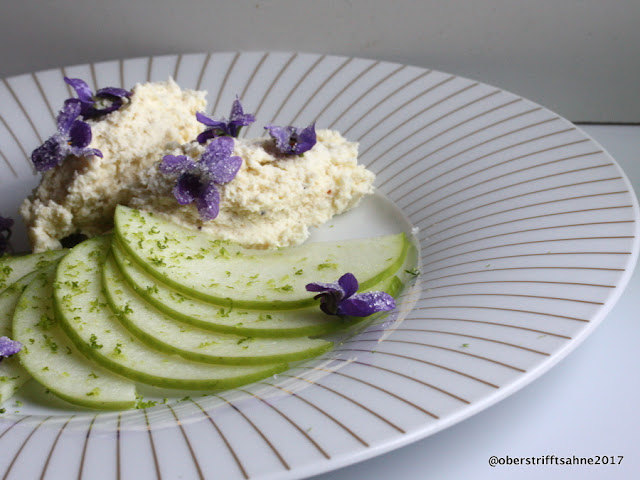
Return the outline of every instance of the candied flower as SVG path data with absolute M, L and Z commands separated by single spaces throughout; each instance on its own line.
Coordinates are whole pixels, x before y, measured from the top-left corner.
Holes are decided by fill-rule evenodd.
M 5 336 L 0 336 L 0 362 L 4 358 L 13 355 L 17 353 L 21 350 L 22 346 L 21 342 L 11 340 L 11 339 Z
M 31 159 L 37 171 L 44 172 L 60 164 L 68 155 L 83 157 L 94 155 L 102 157 L 100 150 L 87 148 L 92 138 L 91 128 L 89 124 L 78 119 L 82 108 L 81 101 L 77 99 L 68 99 L 65 103 L 57 118 L 57 133 L 48 139 L 31 153 Z
M 226 136 L 237 137 L 242 127 L 249 125 L 255 121 L 255 116 L 252 114 L 245 114 L 242 106 L 237 96 L 232 105 L 229 120 L 222 119 L 220 121 L 212 119 L 201 113 L 196 113 L 196 117 L 198 121 L 208 127 L 207 129 L 198 135 L 197 140 L 200 144 L 204 144 L 208 139 L 220 136 Z
M 159 165 L 160 172 L 167 175 L 179 175 L 174 188 L 173 193 L 179 204 L 186 205 L 195 202 L 199 213 L 203 220 L 211 220 L 217 217 L 219 211 L 220 195 L 216 185 L 221 185 L 229 182 L 234 179 L 242 164 L 242 159 L 238 156 L 231 156 L 234 145 L 234 140 L 228 136 L 215 138 L 207 146 L 198 162 L 184 155 L 165 155 Z
M 264 127 L 275 141 L 276 147 L 280 152 L 286 155 L 301 155 L 312 148 L 316 143 L 315 123 L 314 123 L 305 128 L 299 128 L 291 126 L 283 127 L 272 125 L 271 124 Z
M 306 290 L 313 292 L 321 292 L 313 298 L 321 300 L 320 307 L 323 312 L 329 315 L 337 315 L 341 316 L 345 315 L 363 317 L 370 315 L 377 312 L 392 310 L 395 306 L 395 302 L 392 296 L 384 292 L 372 292 L 356 293 L 359 287 L 358 281 L 352 273 L 346 273 L 340 277 L 338 281 L 333 283 L 326 283 L 320 282 L 310 283 L 306 285 Z
M 13 219 L 0 216 L 0 256 L 1 256 L 10 249 L 9 240 L 11 236 L 11 229 L 14 223 Z
M 131 92 L 124 89 L 113 87 L 108 87 L 97 90 L 95 94 L 92 92 L 87 83 L 80 79 L 71 79 L 64 76 L 64 81 L 73 88 L 78 96 L 78 99 L 81 103 L 81 110 L 80 115 L 85 119 L 91 119 L 101 116 L 119 109 L 124 104 L 124 99 L 131 96 Z

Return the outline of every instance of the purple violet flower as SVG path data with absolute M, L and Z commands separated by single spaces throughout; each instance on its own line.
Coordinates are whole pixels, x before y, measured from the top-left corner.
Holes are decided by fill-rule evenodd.
M 124 98 L 131 97 L 131 92 L 124 89 L 113 87 L 108 87 L 97 90 L 95 94 L 92 92 L 87 83 L 80 79 L 71 79 L 65 76 L 63 80 L 75 90 L 81 103 L 81 110 L 80 115 L 85 119 L 91 119 L 101 116 L 119 109 L 124 104 Z
M 78 119 L 82 108 L 81 101 L 77 99 L 67 99 L 57 118 L 57 133 L 48 139 L 31 153 L 31 159 L 37 171 L 44 172 L 60 164 L 69 155 L 84 157 L 94 155 L 102 157 L 100 150 L 87 148 L 92 138 L 91 128 L 89 124 Z
M 276 147 L 280 152 L 286 155 L 301 155 L 312 148 L 317 143 L 315 128 L 315 123 L 313 123 L 305 128 L 299 128 L 291 126 L 283 127 L 272 125 L 271 124 L 264 127 L 275 141 Z
M 396 306 L 394 298 L 385 292 L 376 291 L 372 292 L 356 293 L 359 287 L 358 281 L 352 273 L 346 273 L 340 277 L 338 281 L 333 283 L 326 283 L 320 282 L 310 283 L 306 285 L 306 290 L 313 292 L 321 292 L 313 298 L 320 299 L 320 307 L 323 312 L 329 315 L 350 316 L 364 317 L 377 312 L 392 310 Z
M 220 195 L 216 185 L 221 185 L 229 182 L 234 179 L 242 164 L 242 159 L 238 156 L 231 156 L 234 146 L 234 140 L 227 136 L 214 138 L 207 146 L 198 162 L 184 155 L 175 156 L 171 155 L 164 156 L 159 166 L 160 172 L 167 175 L 179 174 L 173 193 L 179 204 L 184 205 L 195 202 L 201 218 L 206 221 L 216 218 L 219 212 Z
M 10 247 L 9 240 L 11 236 L 11 229 L 14 223 L 13 219 L 0 216 L 0 256 L 2 256 L 5 252 L 9 251 Z
M 242 106 L 237 96 L 232 105 L 229 120 L 222 119 L 220 121 L 212 119 L 201 113 L 196 113 L 196 117 L 198 121 L 208 127 L 207 129 L 198 135 L 197 140 L 200 144 L 205 144 L 208 139 L 220 136 L 226 136 L 237 137 L 242 127 L 249 125 L 255 121 L 255 116 L 252 114 L 245 114 Z
M 5 336 L 0 336 L 0 362 L 4 358 L 13 355 L 17 353 L 21 350 L 22 346 L 21 342 L 11 340 L 11 339 Z

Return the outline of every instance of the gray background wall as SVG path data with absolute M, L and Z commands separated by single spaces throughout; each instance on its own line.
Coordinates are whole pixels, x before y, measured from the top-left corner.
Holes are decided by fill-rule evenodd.
M 178 0 L 98 0 L 72 1 L 0 0 L 0 77 L 65 65 L 156 54 L 240 50 L 275 50 L 343 54 L 412 64 L 466 76 L 504 88 L 538 102 L 574 121 L 617 122 L 640 122 L 640 0 L 453 0 L 449 1 L 387 0 L 256 0 L 252 1 Z

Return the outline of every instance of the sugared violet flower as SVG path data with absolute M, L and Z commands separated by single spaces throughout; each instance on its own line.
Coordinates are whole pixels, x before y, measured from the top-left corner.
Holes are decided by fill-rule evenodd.
M 4 358 L 13 355 L 17 353 L 21 350 L 22 346 L 21 342 L 11 340 L 11 339 L 5 336 L 0 336 L 0 362 Z
M 321 292 L 313 298 L 321 300 L 320 307 L 323 312 L 329 315 L 365 317 L 377 312 L 392 310 L 395 306 L 395 302 L 392 296 L 384 292 L 372 292 L 356 293 L 359 287 L 358 281 L 352 273 L 346 273 L 340 277 L 337 282 L 329 283 L 318 282 L 306 284 L 306 290 L 312 292 Z
M 97 149 L 87 148 L 92 138 L 91 128 L 89 124 L 77 118 L 81 115 L 82 106 L 81 101 L 77 99 L 70 99 L 64 102 L 63 108 L 57 116 L 57 133 L 45 141 L 44 144 L 34 150 L 31 155 L 31 159 L 36 169 L 42 173 L 60 164 L 69 155 L 80 157 L 96 155 L 102 158 L 102 153 Z
M 305 128 L 299 128 L 291 126 L 283 127 L 270 124 L 264 127 L 275 141 L 276 148 L 282 153 L 286 155 L 301 155 L 312 148 L 316 143 L 315 123 L 314 123 Z
M 89 87 L 87 83 L 80 79 L 64 77 L 64 81 L 74 89 L 81 103 L 81 110 L 80 115 L 85 119 L 90 119 L 98 117 L 119 109 L 124 103 L 124 99 L 131 97 L 131 92 L 124 89 L 113 87 L 107 87 L 99 89 L 94 94 Z
M 255 121 L 255 116 L 252 114 L 245 114 L 242 106 L 237 95 L 235 101 L 233 102 L 228 122 L 226 119 L 218 120 L 214 120 L 201 113 L 196 113 L 196 117 L 198 121 L 208 127 L 207 129 L 198 135 L 197 140 L 200 144 L 204 144 L 211 138 L 222 136 L 226 136 L 237 137 L 242 127 L 249 125 Z
M 11 229 L 14 223 L 13 219 L 0 216 L 0 256 L 9 251 L 10 247 L 9 240 L 11 236 Z
M 179 204 L 184 205 L 195 202 L 200 216 L 204 220 L 211 220 L 217 217 L 219 211 L 220 195 L 216 185 L 221 185 L 229 182 L 234 179 L 242 164 L 242 159 L 237 156 L 231 156 L 234 146 L 234 140 L 227 136 L 214 138 L 207 146 L 199 161 L 195 161 L 187 156 L 183 155 L 165 155 L 159 165 L 160 172 L 167 175 L 179 175 L 174 188 L 173 193 Z

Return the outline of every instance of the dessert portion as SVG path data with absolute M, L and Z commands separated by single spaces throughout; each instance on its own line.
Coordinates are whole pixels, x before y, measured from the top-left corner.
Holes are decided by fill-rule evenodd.
M 205 111 L 205 91 L 182 90 L 172 81 L 136 85 L 130 93 L 119 89 L 109 89 L 99 101 L 110 106 L 101 110 L 95 108 L 101 90 L 94 97 L 82 80 L 66 79 L 78 92 L 79 99 L 68 99 L 58 118 L 58 133 L 35 152 L 34 165 L 44 171 L 41 183 L 24 202 L 20 211 L 26 224 L 34 252 L 68 246 L 64 239 L 70 236 L 92 237 L 111 231 L 114 208 L 119 204 L 154 212 L 181 225 L 206 232 L 213 238 L 233 241 L 252 248 L 276 248 L 300 244 L 309 236 L 309 227 L 320 225 L 336 215 L 354 207 L 363 196 L 373 192 L 374 174 L 357 163 L 357 143 L 347 141 L 337 131 L 315 129 L 315 124 L 303 129 L 266 125 L 269 136 L 248 139 L 236 138 L 241 128 L 256 120 L 252 114 L 244 114 L 239 100 L 234 101 L 229 121 L 212 120 L 200 112 Z M 216 177 L 199 162 L 210 149 L 209 157 L 226 153 L 225 161 L 234 158 L 233 172 L 223 165 L 219 170 L 224 176 Z M 215 207 L 215 215 L 205 214 L 198 204 L 198 194 L 209 195 L 209 209 Z M 176 194 L 177 180 L 192 184 L 181 196 Z M 162 169 L 166 156 L 175 163 Z
M 34 252 L 62 248 L 61 240 L 71 235 L 80 234 L 90 237 L 104 233 L 112 229 L 112 218 L 116 205 L 129 203 L 131 198 L 141 189 L 142 174 L 161 159 L 166 145 L 171 142 L 184 143 L 193 139 L 203 129 L 194 116 L 206 107 L 205 92 L 183 90 L 173 81 L 164 82 L 139 84 L 134 87 L 128 101 L 118 110 L 85 121 L 91 126 L 89 147 L 101 152 L 102 157 L 95 155 L 83 156 L 69 155 L 56 166 L 44 172 L 40 184 L 22 204 L 20 212 L 25 222 Z
M 233 180 L 219 187 L 220 192 L 219 213 L 215 219 L 204 221 L 194 205 L 178 205 L 172 193 L 176 178 L 166 175 L 158 175 L 158 169 L 154 164 L 141 175 L 142 188 L 131 197 L 129 205 L 140 210 L 150 211 L 183 226 L 194 228 L 210 234 L 214 238 L 233 241 L 247 247 L 262 248 L 275 248 L 301 244 L 309 235 L 309 227 L 321 225 L 333 217 L 354 207 L 364 195 L 373 193 L 374 174 L 357 163 L 357 144 L 344 139 L 339 132 L 319 129 L 315 146 L 301 156 L 284 155 L 275 149 L 271 138 L 234 139 L 233 154 L 242 158 L 242 165 Z M 169 146 L 165 152 L 174 156 L 185 155 L 191 158 L 201 157 L 206 147 L 196 142 L 186 144 Z
M 66 100 L 56 119 L 57 131 L 31 154 L 34 167 L 44 175 L 40 184 L 20 207 L 36 254 L 0 259 L 0 377 L 0 402 L 5 401 L 30 377 L 68 403 L 99 409 L 147 408 L 135 392 L 138 383 L 157 387 L 214 391 L 247 384 L 288 369 L 289 363 L 321 355 L 334 345 L 317 335 L 340 334 L 374 314 L 394 310 L 396 296 L 408 280 L 415 262 L 415 252 L 405 233 L 345 241 L 302 244 L 310 229 L 357 205 L 362 197 L 373 192 L 374 174 L 357 163 L 357 145 L 333 130 L 265 124 L 267 136 L 249 139 L 238 138 L 241 129 L 255 121 L 236 97 L 228 119 L 217 120 L 205 116 L 205 92 L 182 90 L 172 81 L 138 85 L 131 91 L 111 87 L 92 92 L 84 80 L 64 78 L 78 96 Z M 9 246 L 12 221 L 0 217 L 0 256 Z

